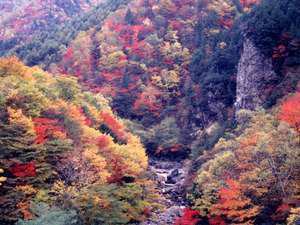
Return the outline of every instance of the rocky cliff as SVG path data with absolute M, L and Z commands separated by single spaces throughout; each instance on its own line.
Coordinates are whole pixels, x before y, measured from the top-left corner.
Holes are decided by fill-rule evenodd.
M 238 65 L 237 80 L 237 87 L 236 100 L 235 104 L 236 110 L 245 109 L 253 110 L 261 106 L 264 102 L 269 93 L 268 92 L 269 88 L 269 84 L 275 82 L 277 77 L 272 65 L 272 60 L 265 57 L 255 46 L 251 40 L 246 38 L 243 45 L 243 51 Z

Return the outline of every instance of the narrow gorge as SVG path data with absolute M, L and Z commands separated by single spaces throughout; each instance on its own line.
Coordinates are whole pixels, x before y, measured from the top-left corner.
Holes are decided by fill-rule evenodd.
M 300 0 L 0 0 L 0 225 L 245 225 L 299 225 L 300 218 Z
M 188 177 L 188 173 L 189 169 L 188 165 L 188 161 L 184 160 L 178 160 L 172 161 L 168 159 L 160 159 L 154 158 L 149 160 L 149 172 L 152 174 L 153 178 L 157 183 L 157 190 L 163 197 L 160 202 L 165 208 L 154 213 L 150 219 L 142 223 L 142 225 L 165 225 L 174 224 L 175 220 L 183 215 L 183 210 L 188 206 L 187 201 L 185 196 L 186 192 L 185 188 L 186 184 L 186 180 Z

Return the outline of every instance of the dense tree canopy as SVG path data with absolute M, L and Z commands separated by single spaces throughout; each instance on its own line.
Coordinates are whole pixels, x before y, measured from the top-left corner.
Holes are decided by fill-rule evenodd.
M 299 196 L 299 144 L 297 132 L 286 124 L 279 121 L 273 116 L 264 112 L 251 113 L 246 111 L 241 111 L 238 116 L 241 121 L 244 121 L 243 126 L 237 128 L 233 133 L 225 135 L 210 152 L 206 152 L 202 157 L 206 161 L 199 170 L 195 182 L 195 187 L 192 198 L 196 209 L 200 210 L 201 214 L 213 218 L 216 216 L 221 216 L 225 223 L 236 224 L 258 224 L 264 221 L 269 220 L 280 222 L 284 222 L 287 218 L 288 213 L 295 205 Z
M 300 55 L 300 0 L 65 0 L 31 0 L 1 0 L 0 5 L 0 57 L 0 77 L 0 224 L 35 225 L 79 225 L 86 224 L 97 225 L 138 224 L 157 214 L 161 220 L 162 204 L 181 204 L 168 208 L 167 212 L 178 210 L 183 215 L 173 221 L 177 225 L 209 224 L 214 225 L 239 224 L 296 224 L 300 217 L 299 205 L 300 117 L 299 71 Z M 240 59 L 247 49 L 241 49 L 245 38 L 253 43 L 252 48 L 269 62 L 277 77 L 269 81 L 267 77 L 252 85 L 266 84 L 261 108 L 254 111 L 237 111 L 234 105 L 237 98 L 237 75 L 247 80 L 248 76 L 238 73 L 238 65 L 248 68 L 247 62 Z
M 147 157 L 139 138 L 131 134 L 120 119 L 114 115 L 106 100 L 101 96 L 81 91 L 75 78 L 63 76 L 55 77 L 36 67 L 30 68 L 25 66 L 15 58 L 2 58 L 0 62 L 1 96 L 0 131 L 0 164 L 5 176 L 1 176 L 1 200 L 4 207 L 0 208 L 1 223 L 10 224 L 19 218 L 30 219 L 35 218 L 31 207 L 35 204 L 46 204 L 50 211 L 48 217 L 59 215 L 68 221 L 77 216 L 84 220 L 93 220 L 88 224 L 97 224 L 97 220 L 109 221 L 110 217 L 101 217 L 101 210 L 108 210 L 117 215 L 113 215 L 115 220 L 125 220 L 124 216 L 128 217 L 128 221 L 142 219 L 144 207 L 151 208 L 151 203 L 147 199 L 147 193 L 151 194 L 151 183 L 146 187 L 142 184 L 149 181 L 140 181 L 142 175 L 147 167 Z M 134 208 L 126 209 L 126 205 L 115 204 L 123 191 L 128 201 L 136 201 Z M 98 210 L 100 214 L 94 218 L 86 217 L 85 213 L 89 213 L 89 201 L 95 201 L 94 210 Z M 73 205 L 77 211 L 68 212 L 57 202 L 61 201 Z M 133 177 L 133 183 L 127 185 L 123 184 L 124 177 Z M 41 217 L 31 224 L 50 219 Z M 96 199 L 93 193 L 100 193 L 101 199 Z M 114 196 L 107 195 L 113 190 Z M 95 204 L 100 200 L 104 205 Z M 132 192 L 132 196 L 127 194 Z

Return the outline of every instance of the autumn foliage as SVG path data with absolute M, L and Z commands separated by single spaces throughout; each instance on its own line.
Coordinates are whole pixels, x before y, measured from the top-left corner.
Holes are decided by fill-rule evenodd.
M 20 164 L 18 163 L 11 166 L 10 171 L 15 177 L 22 177 L 20 178 L 29 177 L 35 177 L 36 175 L 36 167 L 34 162 L 29 162 L 31 163 L 26 163 Z
M 38 144 L 42 144 L 50 138 L 60 138 L 65 139 L 66 137 L 66 133 L 64 130 L 64 128 L 59 125 L 58 126 L 59 122 L 57 119 L 39 118 L 34 118 L 33 121 L 35 126 L 36 138 L 35 143 Z
M 111 130 L 117 137 L 119 139 L 123 141 L 127 141 L 126 132 L 124 125 L 114 117 L 114 116 L 111 112 L 103 111 L 101 112 L 100 113 L 100 117 L 103 121 L 104 124 L 108 124 L 107 125 Z
M 262 112 L 254 112 L 242 111 L 238 114 L 239 118 L 250 116 L 251 120 L 247 122 L 247 126 L 241 125 L 237 129 L 236 133 L 233 132 L 231 137 L 226 139 L 221 138 L 211 151 L 200 157 L 204 162 L 198 172 L 197 178 L 195 179 L 196 185 L 195 193 L 200 193 L 194 200 L 194 207 L 201 212 L 201 216 L 206 216 L 212 225 L 214 220 L 218 224 L 255 224 L 261 220 L 274 221 L 284 223 L 289 215 L 289 210 L 297 204 L 299 185 L 298 170 L 299 154 L 299 144 L 296 131 L 285 123 L 281 123 L 276 119 L 279 117 Z M 210 154 L 215 155 L 212 158 Z
M 151 118 L 158 118 L 163 110 L 162 103 L 180 97 L 179 83 L 185 79 L 188 74 L 188 66 L 192 48 L 194 44 L 192 38 L 194 34 L 192 23 L 187 21 L 192 21 L 198 18 L 196 7 L 197 1 L 193 0 L 181 2 L 177 1 L 167 1 L 159 2 L 142 0 L 130 2 L 126 7 L 120 8 L 107 17 L 99 31 L 92 28 L 85 32 L 81 32 L 64 53 L 61 62 L 57 64 L 58 71 L 77 76 L 82 83 L 94 91 L 113 98 L 114 110 L 125 115 L 145 116 Z M 126 103 L 121 101 L 129 95 L 131 100 Z
M 272 216 L 272 219 L 275 221 L 283 221 L 289 214 L 291 209 L 291 205 L 290 205 L 286 203 L 282 203 L 282 204 L 278 206 L 278 207 Z
M 117 190 L 123 187 L 123 177 L 131 177 L 133 186 L 128 187 L 129 191 L 135 188 L 140 188 L 139 180 L 147 167 L 147 158 L 144 148 L 139 139 L 128 131 L 122 120 L 113 113 L 107 101 L 103 96 L 90 93 L 81 90 L 76 79 L 66 76 L 56 77 L 36 67 L 32 68 L 26 66 L 14 58 L 1 58 L 0 63 L 0 86 L 1 94 L 0 133 L 0 162 L 2 171 L 7 171 L 8 176 L 1 178 L 1 187 L 6 189 L 0 195 L 1 199 L 5 199 L 5 206 L 0 209 L 0 223 L 7 221 L 15 221 L 22 218 L 26 220 L 34 219 L 31 207 L 32 200 L 40 197 L 40 192 L 55 192 L 55 198 L 60 201 L 66 201 L 63 194 L 59 194 L 57 189 L 63 189 L 61 182 L 68 187 L 62 193 L 72 195 L 76 201 L 69 204 L 82 204 L 81 201 L 85 201 L 83 211 L 87 210 L 88 198 L 80 199 L 87 194 L 84 192 L 94 186 L 104 192 L 114 189 L 117 195 L 121 193 Z M 143 212 L 144 206 L 132 209 L 132 216 L 144 216 Z M 147 190 L 142 190 L 135 201 L 146 201 L 141 205 L 149 203 L 142 198 L 147 198 Z M 114 205 L 104 206 L 97 204 L 97 211 L 109 209 L 115 210 Z M 16 104 L 16 99 L 25 99 L 27 104 Z M 107 196 L 104 202 L 118 197 Z M 73 189 L 82 190 L 82 193 L 73 193 Z M 96 201 L 95 195 L 91 197 L 92 201 Z M 50 205 L 55 203 L 49 201 Z M 36 96 L 33 100 L 31 96 Z
M 183 212 L 183 213 L 182 217 L 178 218 L 175 222 L 174 225 L 195 225 L 199 223 L 197 222 L 200 222 L 199 216 L 200 214 L 198 211 L 187 208 L 185 208 Z
M 296 131 L 300 133 L 300 92 L 297 92 L 297 93 L 289 97 L 282 103 L 279 114 L 279 119 L 287 123 L 296 129 Z
M 259 212 L 259 207 L 253 205 L 250 199 L 243 195 L 242 185 L 232 179 L 228 179 L 225 183 L 229 186 L 227 188 L 223 188 L 219 190 L 219 199 L 218 203 L 213 206 L 211 210 L 212 214 L 214 215 L 223 217 L 235 224 L 253 224 L 252 220 Z
M 50 224 L 142 224 L 156 210 L 160 210 L 158 189 L 151 180 L 153 175 L 148 172 L 148 156 L 178 158 L 188 157 L 192 148 L 192 155 L 185 162 L 192 174 L 183 184 L 192 186 L 188 190 L 189 208 L 184 208 L 182 217 L 174 219 L 175 225 L 208 224 L 212 225 L 241 224 L 248 225 L 269 223 L 292 224 L 299 219 L 299 176 L 300 92 L 284 98 L 277 108 L 251 112 L 245 111 L 235 112 L 237 70 L 242 50 L 243 34 L 264 54 L 272 60 L 276 72 L 280 71 L 280 76 L 268 83 L 268 90 L 274 90 L 274 96 L 265 99 L 265 105 L 274 104 L 289 76 L 294 76 L 289 85 L 295 88 L 299 62 L 298 17 L 298 0 L 65 0 L 11 0 L 0 2 L 0 55 L 18 55 L 24 59 L 24 64 L 16 57 L 0 58 L 0 224 Z M 24 65 L 40 65 L 49 72 L 44 71 L 38 67 L 29 67 Z M 206 127 L 218 120 L 216 128 Z
M 259 3 L 260 0 L 240 0 L 241 5 L 245 8 L 249 8 L 254 5 Z

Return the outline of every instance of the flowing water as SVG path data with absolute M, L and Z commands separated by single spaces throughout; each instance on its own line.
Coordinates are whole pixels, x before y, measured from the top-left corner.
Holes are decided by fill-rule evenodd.
M 184 181 L 187 176 L 188 170 L 184 161 L 174 161 L 151 158 L 149 162 L 149 170 L 152 174 L 157 183 L 158 192 L 160 193 L 163 198 L 160 203 L 164 205 L 165 209 L 159 212 L 155 212 L 153 216 L 147 221 L 142 223 L 142 225 L 173 225 L 176 218 L 182 215 L 182 211 L 187 205 L 185 198 L 184 189 Z

